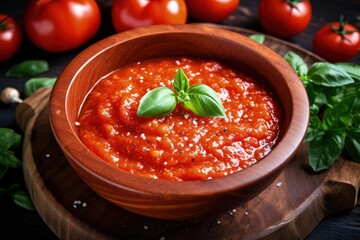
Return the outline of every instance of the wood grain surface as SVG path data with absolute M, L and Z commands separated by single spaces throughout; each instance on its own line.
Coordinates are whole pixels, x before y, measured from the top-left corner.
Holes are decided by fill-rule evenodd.
M 51 90 L 43 88 L 19 105 L 17 109 L 17 118 L 19 125 L 25 132 L 24 147 L 24 170 L 25 180 L 36 209 L 47 224 L 57 236 L 63 239 L 198 239 L 232 239 L 304 239 L 326 215 L 353 208 L 357 200 L 360 180 L 360 165 L 343 159 L 338 159 L 333 167 L 328 171 L 315 174 L 309 168 L 307 161 L 307 146 L 303 145 L 298 153 L 271 186 L 254 199 L 242 206 L 220 215 L 209 218 L 189 221 L 167 221 L 140 216 L 122 209 L 111 204 L 92 191 L 74 172 L 63 155 L 54 138 L 49 124 L 48 111 L 48 101 Z M 289 49 L 302 56 L 306 62 L 310 64 L 321 59 L 310 53 L 298 47 L 267 36 L 265 44 L 283 56 Z M 254 33 L 237 27 L 229 29 L 247 35 Z

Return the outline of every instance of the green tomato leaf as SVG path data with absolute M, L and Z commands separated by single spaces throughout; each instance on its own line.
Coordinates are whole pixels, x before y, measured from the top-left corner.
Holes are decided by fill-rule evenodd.
M 309 161 L 310 165 L 314 171 L 319 171 L 324 170 L 329 168 L 333 163 L 340 155 L 344 147 L 345 140 L 342 134 L 332 131 L 319 132 L 316 137 L 310 142 L 309 149 Z
M 289 51 L 284 55 L 284 59 L 288 62 L 300 77 L 302 76 L 306 76 L 308 71 L 308 67 L 307 65 L 301 57 L 295 53 L 291 51 Z
M 349 84 L 354 83 L 354 81 L 349 74 L 340 67 L 334 64 L 329 63 L 325 62 L 317 62 L 312 65 L 307 74 L 309 79 L 314 83 L 323 86 L 331 87 L 335 87 L 344 86 Z
M 12 66 L 5 74 L 8 77 L 29 77 L 42 73 L 49 71 L 49 66 L 47 62 L 48 61 L 40 60 L 28 60 Z
M 265 40 L 265 35 L 261 34 L 252 34 L 254 35 L 250 35 L 249 38 L 259 43 L 263 44 Z
M 354 161 L 360 162 L 360 128 L 356 128 L 358 129 L 352 129 L 347 132 L 347 135 L 345 141 L 345 147 L 348 153 Z
M 187 93 L 190 99 L 190 101 L 182 103 L 184 107 L 190 110 L 194 113 L 199 116 L 208 117 L 226 117 L 224 108 L 222 104 L 221 100 L 219 96 L 213 89 L 206 85 L 202 84 L 195 84 L 189 88 Z
M 344 70 L 355 80 L 360 81 L 360 66 L 359 64 L 344 62 L 338 62 L 340 63 L 335 63 L 335 65 L 339 66 Z
M 175 93 L 170 89 L 166 87 L 159 87 L 148 92 L 143 96 L 141 100 L 137 111 L 137 115 L 143 117 L 163 117 L 169 115 L 175 108 L 177 104 L 177 99 Z
M 178 93 L 182 91 L 187 92 L 189 88 L 189 81 L 182 68 L 181 68 L 177 70 L 174 80 L 174 88 L 177 92 Z
M 55 78 L 32 78 L 25 82 L 24 91 L 25 97 L 29 97 L 30 96 L 37 90 L 42 87 L 45 87 L 52 88 L 57 78 L 53 77 Z
M 26 192 L 22 190 L 17 190 L 12 194 L 12 198 L 14 202 L 14 203 L 23 208 L 29 210 L 35 210 L 34 206 L 30 198 Z

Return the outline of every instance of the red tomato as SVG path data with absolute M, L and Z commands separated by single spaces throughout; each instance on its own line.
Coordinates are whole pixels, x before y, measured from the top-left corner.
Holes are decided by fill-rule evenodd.
M 62 52 L 70 50 L 80 46 L 90 39 L 97 31 L 100 25 L 101 17 L 100 10 L 95 0 L 30 0 L 25 12 L 24 19 L 24 23 L 25 29 L 31 41 L 41 49 L 51 52 Z
M 302 1 L 296 0 L 261 0 L 258 11 L 259 19 L 265 31 L 272 35 L 279 37 L 286 38 L 292 37 L 302 32 L 307 27 L 310 22 L 312 14 L 312 10 L 310 2 L 307 0 Z
M 187 9 L 184 0 L 159 0 L 155 1 L 151 0 L 114 0 L 112 7 L 112 19 L 115 30 L 119 32 L 143 26 L 159 24 L 182 24 L 186 23 L 187 17 Z
M 348 61 L 354 58 L 358 54 L 360 47 L 360 34 L 358 29 L 354 26 L 350 24 L 346 24 L 341 21 L 339 22 L 334 22 L 330 24 L 326 25 L 319 29 L 315 36 L 313 40 L 313 51 L 320 56 L 327 60 L 331 62 L 337 62 Z
M 214 22 L 214 23 L 223 21 L 225 19 L 235 11 L 239 4 L 240 0 L 185 0 L 188 8 L 189 15 L 193 18 L 200 21 L 209 22 Z
M 4 62 L 12 57 L 19 49 L 22 43 L 23 37 L 21 29 L 17 22 L 11 17 L 7 15 L 3 14 L 0 14 L 0 63 Z

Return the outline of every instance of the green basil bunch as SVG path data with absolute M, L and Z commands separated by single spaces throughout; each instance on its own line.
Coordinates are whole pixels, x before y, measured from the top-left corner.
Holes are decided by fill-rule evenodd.
M 225 111 L 219 96 L 213 89 L 206 85 L 202 84 L 196 84 L 189 87 L 189 81 L 182 68 L 180 68 L 176 73 L 174 80 L 174 86 L 175 92 L 167 87 L 158 87 L 146 93 L 141 100 L 137 111 L 137 115 L 143 117 L 163 117 L 169 115 L 176 108 L 178 101 L 187 109 L 199 116 L 210 117 L 225 117 Z
M 320 171 L 329 168 L 340 155 L 345 150 L 354 161 L 360 162 L 360 65 L 352 63 L 339 63 L 333 64 L 326 62 L 316 62 L 309 68 L 300 56 L 290 51 L 284 57 L 297 73 L 305 86 L 308 96 L 310 104 L 310 120 L 307 133 L 305 138 L 305 142 L 309 142 L 309 163 L 314 171 Z

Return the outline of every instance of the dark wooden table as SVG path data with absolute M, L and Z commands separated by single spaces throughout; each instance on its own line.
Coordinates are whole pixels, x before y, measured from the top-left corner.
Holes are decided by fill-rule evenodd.
M 50 54 L 40 50 L 33 45 L 26 39 L 19 53 L 13 59 L 0 65 L 0 92 L 6 87 L 14 87 L 23 93 L 24 82 L 29 78 L 6 78 L 4 74 L 7 69 L 14 64 L 29 59 L 43 59 L 48 61 L 50 65 L 50 71 L 43 75 L 50 77 L 57 76 L 72 58 L 78 54 L 82 49 L 99 40 L 114 33 L 110 18 L 109 6 L 102 5 L 103 20 L 101 28 L 95 37 L 80 48 L 65 53 L 57 54 Z M 2 196 L 0 199 L 0 239 L 58 239 L 43 221 L 36 211 L 31 211 L 25 210 L 15 205 L 6 198 Z M 341 14 L 345 15 L 348 19 L 355 19 L 356 16 L 360 16 L 360 0 L 324 0 L 320 1 L 312 1 L 313 13 L 312 21 L 306 30 L 302 33 L 293 38 L 286 40 L 308 50 L 312 51 L 312 39 L 316 31 L 323 25 L 328 22 L 337 21 Z M 360 205 L 358 204 L 353 210 L 325 218 L 308 237 L 308 239 L 360 239 Z M 259 0 L 241 0 L 238 10 L 221 24 L 245 28 L 260 32 L 264 32 L 258 20 L 257 11 Z M 8 14 L 14 17 L 22 24 L 22 16 L 27 0 L 1 0 L 0 9 L 0 13 Z M 22 133 L 15 121 L 15 104 L 7 105 L 0 103 L 0 127 L 4 127 L 11 128 L 20 133 Z M 19 183 L 25 186 L 21 169 L 16 169 L 8 172 L 5 178 L 0 181 L 0 186 L 5 188 L 14 183 Z M 353 61 L 359 63 L 360 59 L 359 54 Z M 352 21 L 352 23 L 360 27 L 360 22 Z

